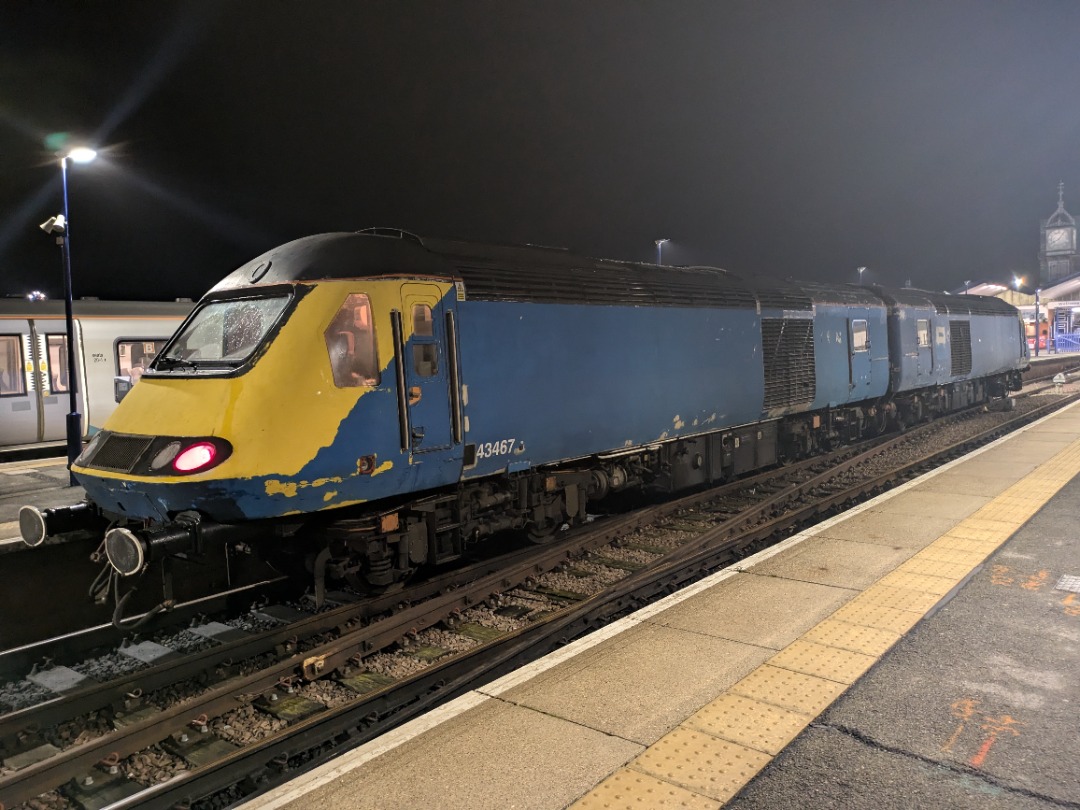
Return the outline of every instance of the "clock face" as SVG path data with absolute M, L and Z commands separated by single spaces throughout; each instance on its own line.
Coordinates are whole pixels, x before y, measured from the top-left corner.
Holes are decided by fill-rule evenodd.
M 1069 228 L 1057 228 L 1047 230 L 1046 235 L 1046 249 L 1049 251 L 1071 250 L 1074 246 L 1073 237 L 1073 229 Z

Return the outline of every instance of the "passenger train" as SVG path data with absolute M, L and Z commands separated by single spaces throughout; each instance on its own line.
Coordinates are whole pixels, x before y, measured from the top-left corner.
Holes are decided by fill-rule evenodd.
M 70 410 L 66 320 L 63 301 L 30 301 L 23 299 L 0 299 L 0 449 L 65 441 L 66 435 L 66 415 Z M 77 402 L 83 418 L 84 438 L 99 430 L 125 392 L 140 376 L 192 308 L 193 303 L 133 302 L 78 300 L 73 302 Z
M 638 487 L 669 491 L 715 482 L 1018 390 L 1029 355 L 1018 311 L 999 299 L 863 286 L 764 281 L 705 267 L 673 267 L 585 258 L 557 249 L 482 245 L 415 237 L 402 231 L 379 229 L 309 236 L 273 249 L 228 275 L 202 299 L 72 467 L 89 503 L 59 510 L 24 509 L 19 520 L 28 544 L 92 520 L 107 521 L 106 552 L 115 571 L 129 577 L 174 554 L 192 555 L 212 536 L 280 560 L 305 560 L 317 583 L 336 578 L 360 587 L 384 588 L 423 566 L 457 559 L 471 541 L 507 529 L 525 530 L 538 543 L 586 517 L 588 505 L 612 492 Z

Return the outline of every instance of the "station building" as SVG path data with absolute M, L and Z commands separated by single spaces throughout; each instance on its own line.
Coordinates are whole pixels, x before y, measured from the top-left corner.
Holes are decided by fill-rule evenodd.
M 1080 352 L 1080 253 L 1077 246 L 1077 225 L 1075 219 L 1064 207 L 1064 183 L 1059 183 L 1057 209 L 1040 224 L 1039 275 L 1035 284 L 1023 286 L 1018 281 L 1014 289 L 999 283 L 982 282 L 974 283 L 966 282 L 960 293 L 998 296 L 1020 310 L 1026 323 L 1029 343 L 1034 353 Z M 1039 336 L 1036 348 L 1036 332 Z

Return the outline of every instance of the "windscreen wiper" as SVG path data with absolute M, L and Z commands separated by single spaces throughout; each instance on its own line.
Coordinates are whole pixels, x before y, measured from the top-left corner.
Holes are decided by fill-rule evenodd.
M 189 368 L 193 370 L 198 370 L 198 364 L 193 361 L 171 356 L 159 357 L 154 364 L 154 368 L 160 370 L 170 370 L 180 368 Z

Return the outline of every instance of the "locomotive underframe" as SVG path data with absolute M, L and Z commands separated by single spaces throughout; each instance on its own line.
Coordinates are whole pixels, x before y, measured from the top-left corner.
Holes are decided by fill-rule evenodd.
M 314 566 L 316 589 L 320 597 L 327 580 L 342 579 L 357 587 L 385 587 L 402 580 L 422 565 L 448 563 L 462 556 L 468 544 L 508 529 L 526 530 L 534 542 L 545 542 L 562 527 L 585 522 L 588 507 L 611 493 L 635 488 L 671 492 L 721 482 L 780 463 L 793 460 L 998 398 L 1022 387 L 1019 371 L 994 376 L 921 389 L 876 402 L 807 412 L 731 429 L 666 441 L 625 453 L 598 456 L 559 466 L 464 483 L 455 489 L 436 493 L 393 509 L 331 524 L 324 534 L 328 539 Z
M 199 555 L 206 537 L 217 536 L 239 545 L 257 547 L 263 557 L 296 573 L 306 569 L 313 579 L 317 601 L 322 602 L 329 583 L 342 582 L 359 589 L 383 589 L 403 581 L 422 566 L 447 564 L 463 556 L 468 545 L 505 530 L 524 530 L 535 543 L 546 542 L 563 527 L 586 522 L 589 504 L 601 501 L 610 494 L 633 489 L 672 492 L 734 479 L 741 475 L 803 457 L 1008 395 L 1022 386 L 1020 372 L 1014 372 L 920 389 L 872 402 L 793 414 L 750 425 L 665 441 L 629 451 L 591 457 L 551 467 L 481 479 L 400 502 L 322 513 L 302 524 L 298 521 L 230 526 L 203 520 L 197 512 L 183 512 L 171 523 L 152 530 L 105 515 L 115 526 L 106 535 L 106 550 L 116 571 L 129 576 L 146 569 L 149 563 L 175 555 Z M 104 517 L 95 509 L 69 509 L 35 510 L 23 533 L 41 537 L 96 524 Z

